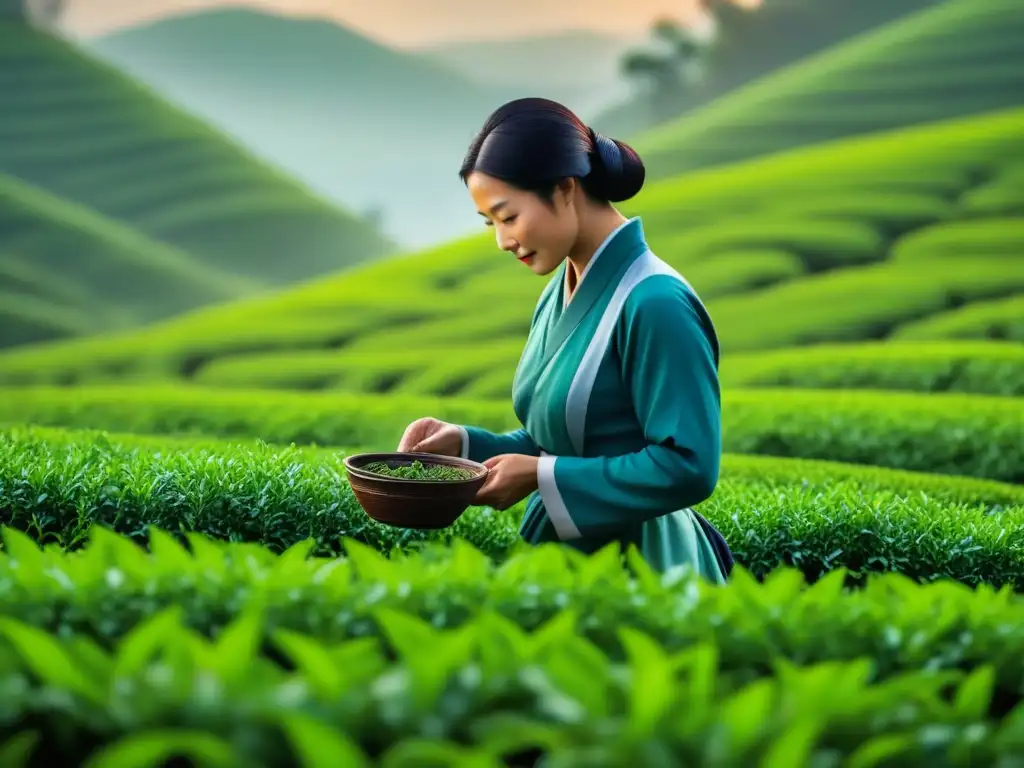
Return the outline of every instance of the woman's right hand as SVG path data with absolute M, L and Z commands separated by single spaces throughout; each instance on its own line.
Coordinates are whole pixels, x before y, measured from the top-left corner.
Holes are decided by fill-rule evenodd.
M 420 452 L 457 457 L 461 454 L 462 444 L 462 434 L 457 426 L 431 417 L 423 417 L 412 422 L 406 429 L 399 443 L 397 450 L 401 452 Z

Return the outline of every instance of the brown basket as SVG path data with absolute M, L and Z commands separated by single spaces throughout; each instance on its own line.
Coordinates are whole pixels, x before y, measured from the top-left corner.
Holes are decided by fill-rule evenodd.
M 483 464 L 465 459 L 428 453 L 404 452 L 364 453 L 345 457 L 343 461 L 350 485 L 361 507 L 374 520 L 392 526 L 419 529 L 440 529 L 452 525 L 473 501 L 479 488 L 484 484 L 489 471 Z M 473 474 L 469 479 L 454 481 L 422 480 L 381 476 L 361 469 L 367 464 L 382 461 L 393 467 L 411 464 L 415 460 L 428 464 L 454 466 L 470 470 Z

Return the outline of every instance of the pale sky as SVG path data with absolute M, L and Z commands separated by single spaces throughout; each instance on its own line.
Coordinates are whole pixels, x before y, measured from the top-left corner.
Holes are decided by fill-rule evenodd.
M 285 14 L 331 18 L 370 37 L 394 46 L 417 46 L 443 40 L 504 38 L 572 29 L 583 29 L 630 34 L 644 31 L 655 17 L 662 15 L 684 18 L 694 10 L 698 0 L 496 0 L 489 2 L 474 0 L 69 0 L 63 27 L 74 36 L 91 36 L 165 15 L 211 7 L 246 6 L 266 9 Z

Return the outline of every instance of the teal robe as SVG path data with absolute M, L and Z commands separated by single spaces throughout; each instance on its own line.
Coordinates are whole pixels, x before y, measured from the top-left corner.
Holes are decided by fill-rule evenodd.
M 724 583 L 726 576 L 710 540 L 691 508 L 711 495 L 718 480 L 721 449 L 721 427 L 717 337 L 709 315 L 688 282 L 648 248 L 639 218 L 632 218 L 613 232 L 592 257 L 571 296 L 567 292 L 568 261 L 563 262 L 540 296 L 513 383 L 513 408 L 523 428 L 500 435 L 473 425 L 462 425 L 462 456 L 478 462 L 506 452 L 538 456 L 538 489 L 529 498 L 519 534 L 529 543 L 560 541 L 590 553 L 616 540 L 624 547 L 634 543 L 650 566 L 661 571 L 688 564 L 713 583 Z

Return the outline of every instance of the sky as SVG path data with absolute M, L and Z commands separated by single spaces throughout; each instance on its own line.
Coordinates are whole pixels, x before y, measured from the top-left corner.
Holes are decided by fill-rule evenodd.
M 213 7 L 249 6 L 286 14 L 329 18 L 386 44 L 398 47 L 422 47 L 450 40 L 509 38 L 577 29 L 632 35 L 643 32 L 656 16 L 666 15 L 682 19 L 695 12 L 698 0 L 495 0 L 491 2 L 470 0 L 67 0 L 68 8 L 61 26 L 74 37 L 89 37 L 163 16 Z

